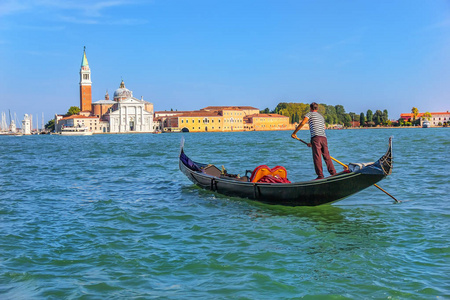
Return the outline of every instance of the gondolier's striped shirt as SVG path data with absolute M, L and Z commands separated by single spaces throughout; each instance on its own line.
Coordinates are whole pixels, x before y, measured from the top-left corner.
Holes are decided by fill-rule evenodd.
M 326 137 L 325 130 L 325 121 L 323 117 L 320 113 L 316 112 L 309 112 L 304 116 L 309 119 L 308 122 L 310 128 L 311 138 L 315 136 L 321 136 Z

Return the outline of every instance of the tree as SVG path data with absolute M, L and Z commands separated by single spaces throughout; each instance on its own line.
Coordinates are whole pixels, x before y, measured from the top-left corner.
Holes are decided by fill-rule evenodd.
M 326 106 L 326 108 L 325 119 L 327 124 L 336 124 L 337 122 L 337 117 L 336 110 L 334 106 L 328 105 L 330 106 Z
M 337 118 L 339 123 L 344 123 L 345 121 L 345 115 L 346 115 L 344 107 L 341 105 L 336 105 L 335 107 Z
M 352 118 L 351 117 L 349 114 L 344 114 L 343 117 L 343 123 L 345 127 L 351 127 Z
M 411 111 L 413 115 L 413 116 L 414 121 L 419 113 L 419 110 L 415 107 L 414 106 L 411 110 Z
M 48 121 L 46 125 L 45 123 L 45 129 L 46 129 L 50 131 L 54 131 L 55 129 L 55 121 L 56 120 L 52 119 Z
M 366 116 L 366 120 L 368 123 L 373 121 L 373 113 L 370 109 L 368 110 L 367 111 Z
M 364 126 L 365 122 L 365 116 L 363 112 L 361 112 L 360 115 L 360 126 Z
M 387 125 L 389 120 L 388 117 L 388 112 L 387 109 L 383 110 L 382 117 L 382 119 L 383 125 Z
M 425 118 L 427 120 L 431 120 L 432 115 L 431 114 L 430 112 L 425 112 L 422 116 L 422 118 Z
M 381 125 L 383 124 L 382 117 L 383 119 L 383 114 L 380 110 L 376 110 L 375 114 L 374 114 L 372 119 L 376 126 Z
M 323 116 L 327 115 L 326 114 L 326 109 L 327 105 L 325 104 L 321 104 L 323 103 L 319 104 L 319 107 L 318 112 Z
M 75 115 L 79 113 L 80 112 L 80 108 L 76 106 L 71 106 L 68 111 L 66 115 Z
M 260 112 L 263 114 L 269 114 L 270 112 L 269 108 L 266 108 Z
M 343 115 L 345 114 L 345 110 L 343 106 L 344 105 L 337 105 L 335 106 L 336 114 L 339 115 Z

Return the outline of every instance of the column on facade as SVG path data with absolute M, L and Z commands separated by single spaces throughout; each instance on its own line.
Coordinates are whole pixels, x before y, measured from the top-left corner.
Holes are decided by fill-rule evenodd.
M 140 127 L 140 123 L 138 117 L 138 110 L 139 106 L 138 106 L 136 107 L 135 108 L 135 131 L 142 131 Z
M 141 123 L 140 121 L 141 127 L 141 131 L 146 131 L 144 116 L 143 112 L 144 110 L 143 106 L 142 105 L 140 108 L 140 117 Z
M 118 130 L 117 132 L 121 132 L 123 120 L 122 118 L 124 117 L 122 116 L 123 114 L 122 108 L 120 102 L 118 106 L 119 114 Z
M 129 121 L 128 106 L 125 106 L 125 130 L 123 131 L 128 132 L 129 130 Z

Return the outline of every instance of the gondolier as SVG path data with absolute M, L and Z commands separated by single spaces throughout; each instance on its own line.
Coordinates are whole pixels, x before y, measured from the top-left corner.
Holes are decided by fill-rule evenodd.
M 291 135 L 291 138 L 298 139 L 296 133 L 308 122 L 310 129 L 311 138 L 311 142 L 307 144 L 309 148 L 312 147 L 313 159 L 314 163 L 315 171 L 318 177 L 315 179 L 322 179 L 324 178 L 322 166 L 322 155 L 324 159 L 328 170 L 331 175 L 335 175 L 336 171 L 332 162 L 328 149 L 327 140 L 325 132 L 325 121 L 322 115 L 318 111 L 319 105 L 314 102 L 310 104 L 310 112 L 307 113 L 302 121 Z

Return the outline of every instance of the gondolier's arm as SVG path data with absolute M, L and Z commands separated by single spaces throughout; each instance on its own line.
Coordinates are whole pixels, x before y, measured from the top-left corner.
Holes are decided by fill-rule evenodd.
M 299 139 L 296 134 L 308 121 L 309 119 L 308 117 L 304 117 L 304 118 L 301 123 L 300 123 L 292 134 L 291 136 L 293 139 L 297 139 L 297 140 Z M 311 147 L 311 143 L 307 143 L 307 146 L 310 147 Z

